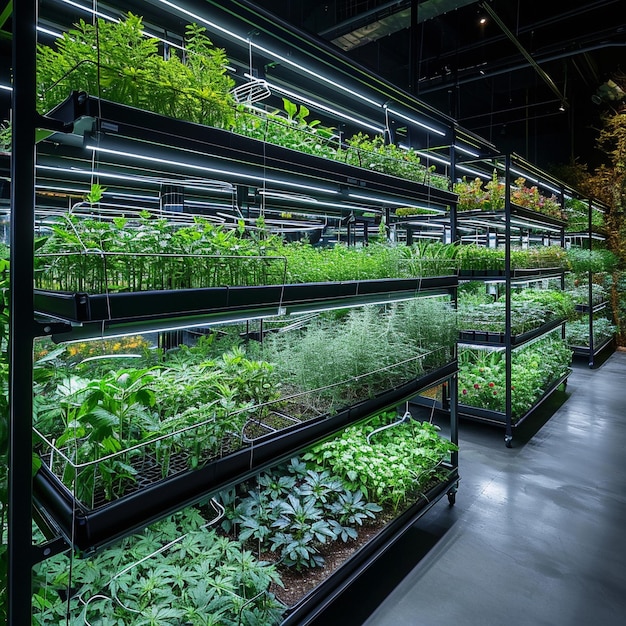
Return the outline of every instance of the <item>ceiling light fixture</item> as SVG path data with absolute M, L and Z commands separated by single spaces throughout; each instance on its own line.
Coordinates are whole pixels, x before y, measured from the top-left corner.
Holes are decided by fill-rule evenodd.
M 272 82 L 266 81 L 266 82 L 270 89 L 282 94 L 298 100 L 312 107 L 332 114 L 377 133 L 382 134 L 385 130 L 380 126 L 376 126 L 357 118 L 351 116 L 338 110 L 310 99 L 300 94 L 298 94 Z
M 330 194 L 339 194 L 338 190 L 334 189 L 302 184 L 285 180 L 281 180 L 261 177 L 240 172 L 229 171 L 195 164 L 182 161 L 175 161 L 170 159 L 166 162 L 171 166 L 204 171 L 219 175 L 234 175 L 238 177 L 252 180 L 258 183 L 260 181 L 265 183 L 269 183 L 302 189 L 306 189 L 318 192 Z M 94 151 L 100 152 L 117 156 L 121 156 L 143 161 L 159 163 L 164 163 L 164 159 L 159 157 L 142 154 L 133 153 L 121 150 L 106 148 L 99 145 L 86 144 L 84 148 Z
M 428 125 L 414 118 L 389 107 L 386 104 L 382 106 L 389 114 L 394 115 L 408 122 L 416 125 L 441 136 L 445 136 L 446 133 L 438 129 Z

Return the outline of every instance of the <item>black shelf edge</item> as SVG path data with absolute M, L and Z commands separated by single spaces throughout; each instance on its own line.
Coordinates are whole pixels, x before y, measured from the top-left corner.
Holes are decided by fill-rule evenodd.
M 459 403 L 458 408 L 458 412 L 459 418 L 469 419 L 475 421 L 483 422 L 499 426 L 507 426 L 507 417 L 505 413 Z M 562 384 L 566 382 L 572 370 L 568 370 L 567 372 L 552 383 L 544 393 L 529 409 L 525 414 L 518 419 L 510 423 L 513 428 L 518 426 L 534 413 L 543 402 L 549 398 L 557 389 Z
M 600 343 L 599 347 L 595 347 L 592 353 L 590 346 L 584 346 L 570 345 L 569 347 L 572 351 L 575 356 L 585 356 L 583 357 L 591 356 L 596 357 L 602 352 L 609 346 L 614 343 L 615 337 L 614 335 Z
M 496 347 L 505 347 L 505 333 L 497 332 L 474 330 L 464 330 L 459 332 L 459 342 L 466 344 L 471 344 L 486 345 Z M 526 332 L 511 336 L 511 346 L 518 347 L 528 342 L 552 331 L 565 323 L 565 318 L 560 318 L 547 323 L 541 326 Z
M 512 280 L 521 280 L 519 281 L 553 277 L 557 278 L 563 276 L 565 271 L 563 268 L 558 268 L 552 267 L 550 268 L 524 268 L 512 269 L 510 275 Z M 479 270 L 459 269 L 459 280 L 471 280 L 491 282 L 493 281 L 504 282 L 506 278 L 505 270 Z
M 598 312 L 606 308 L 609 304 L 609 300 L 605 300 L 598 303 L 591 306 L 591 307 L 587 304 L 575 304 L 575 312 L 586 313 L 592 312 L 594 313 Z
M 346 427 L 375 413 L 398 405 L 422 390 L 436 385 L 457 373 L 457 362 L 453 361 L 414 380 L 349 407 L 331 416 L 322 416 L 255 440 L 253 445 L 234 452 L 199 469 L 181 472 L 91 511 L 76 500 L 68 488 L 43 464 L 33 479 L 35 505 L 56 524 L 60 533 L 70 545 L 82 552 L 93 552 L 158 520 L 182 508 L 196 503 L 211 494 L 240 482 L 266 468 L 277 464 L 297 454 L 310 445 L 334 434 Z
M 446 205 L 456 201 L 457 194 L 414 181 L 402 179 L 402 187 L 398 186 L 398 177 L 346 164 L 338 160 L 308 154 L 225 130 L 160 115 L 82 93 L 75 92 L 50 112 L 49 116 L 67 123 L 83 120 L 77 127 L 88 136 L 94 131 L 99 131 L 102 138 L 116 142 L 118 151 L 136 155 L 132 160 L 136 162 L 139 155 L 137 143 L 149 152 L 149 157 L 160 159 L 166 169 L 175 149 L 199 153 L 203 168 L 211 161 L 225 166 L 224 177 L 237 180 L 239 174 L 261 178 L 269 172 L 274 177 L 278 171 L 289 182 L 302 184 L 302 178 L 337 185 L 337 191 L 352 188 L 362 193 L 369 191 L 411 198 L 428 198 Z M 62 142 L 64 137 L 55 135 L 55 139 Z M 76 141 L 75 137 L 66 137 L 69 142 Z M 124 163 L 124 157 L 120 154 L 119 160 Z M 201 162 L 189 161 L 192 166 Z M 89 119 L 93 122 L 91 129 Z
M 325 309 L 407 300 L 422 294 L 444 295 L 457 285 L 457 276 L 417 278 L 358 280 L 351 281 L 258 286 L 222 287 L 104 294 L 68 293 L 36 289 L 34 293 L 35 310 L 39 315 L 83 325 L 55 336 L 59 340 L 91 335 L 100 336 L 104 329 L 111 334 L 124 330 L 139 332 L 162 328 L 165 323 L 180 327 L 193 324 L 242 320 L 257 316 L 271 316 Z
M 551 226 L 564 229 L 567 221 L 554 217 L 513 204 L 510 204 L 510 210 L 511 216 L 517 217 L 537 224 L 538 227 L 543 226 Z M 502 221 L 506 220 L 506 213 L 504 209 L 498 210 L 490 210 L 472 209 L 458 211 L 457 218 L 458 222 L 470 221 L 477 218 L 484 219 L 494 219 Z
M 341 594 L 380 559 L 383 554 L 412 527 L 412 525 L 455 487 L 459 480 L 458 468 L 450 467 L 448 478 L 423 494 L 417 502 L 391 521 L 376 535 L 356 552 L 343 564 L 309 593 L 297 604 L 290 608 L 280 626 L 305 626 L 310 624 L 334 602 L 340 598 Z

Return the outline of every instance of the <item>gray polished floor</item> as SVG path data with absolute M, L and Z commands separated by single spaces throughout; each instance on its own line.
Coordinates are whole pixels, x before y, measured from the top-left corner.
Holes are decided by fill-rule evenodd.
M 515 430 L 512 450 L 504 447 L 503 430 L 463 420 L 460 426 L 460 483 L 455 506 L 450 508 L 445 498 L 426 514 L 340 602 L 320 618 L 319 624 L 382 626 L 609 626 L 626 624 L 626 352 L 615 352 L 598 368 L 590 370 L 585 363 L 576 364 L 565 391 L 556 393 L 541 412 Z

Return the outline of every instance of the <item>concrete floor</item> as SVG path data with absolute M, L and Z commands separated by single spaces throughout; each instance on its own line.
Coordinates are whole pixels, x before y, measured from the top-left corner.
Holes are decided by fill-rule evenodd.
M 411 626 L 609 626 L 626 624 L 626 352 L 615 352 L 598 368 L 590 370 L 584 362 L 576 363 L 565 392 L 557 392 L 540 411 L 514 430 L 513 449 L 505 448 L 502 429 L 463 420 L 460 425 L 460 483 L 455 506 L 450 508 L 445 497 L 388 551 L 378 565 L 315 622 L 320 625 Z

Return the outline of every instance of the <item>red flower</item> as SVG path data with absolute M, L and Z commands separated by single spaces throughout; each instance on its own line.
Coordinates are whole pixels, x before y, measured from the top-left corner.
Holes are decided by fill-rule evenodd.
M 474 386 L 475 389 L 480 389 L 480 385 L 477 383 L 475 383 Z
M 462 392 L 463 395 L 467 395 L 468 392 L 467 389 L 463 389 Z
M 493 392 L 494 397 L 495 396 L 496 396 L 498 392 L 495 390 Z
M 491 388 L 495 386 L 495 383 L 493 382 L 489 382 L 488 386 Z

